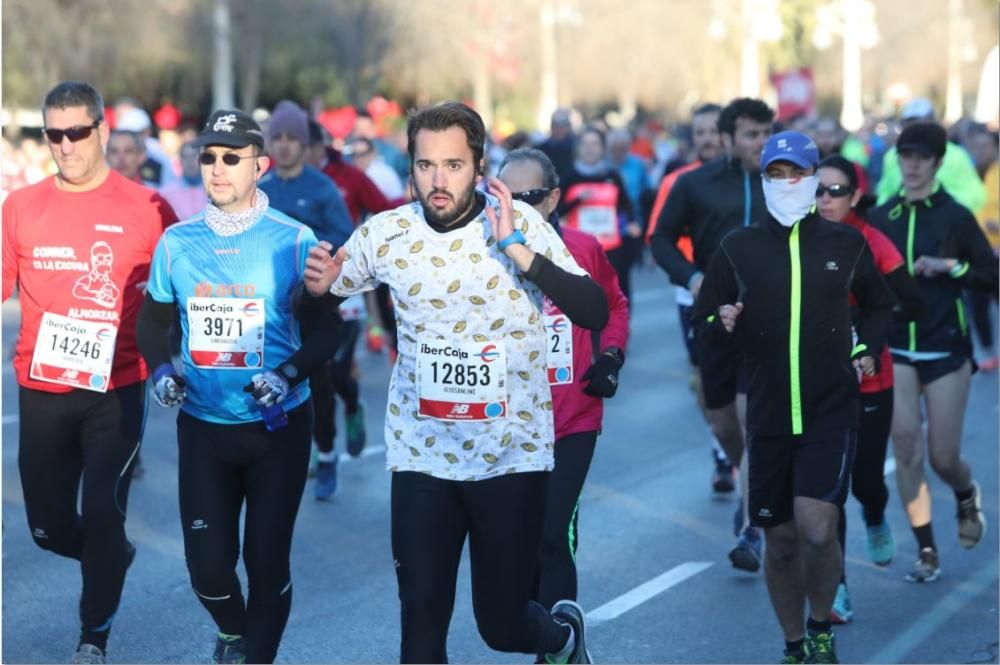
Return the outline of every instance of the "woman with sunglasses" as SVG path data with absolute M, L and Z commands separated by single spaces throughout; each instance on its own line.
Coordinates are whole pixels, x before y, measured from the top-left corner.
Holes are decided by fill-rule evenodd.
M 884 514 L 889 495 L 884 479 L 884 466 L 892 417 L 893 395 L 893 376 L 891 359 L 887 344 L 880 353 L 880 372 L 872 376 L 862 375 L 860 384 L 861 408 L 856 453 L 852 469 L 851 492 L 862 505 L 866 531 L 866 556 L 878 566 L 888 566 L 895 554 L 895 542 Z M 844 223 L 860 231 L 869 245 L 877 266 L 900 303 L 894 318 L 908 320 L 921 316 L 924 306 L 924 301 L 899 252 L 887 237 L 867 222 L 866 212 L 875 200 L 860 189 L 857 166 L 837 154 L 822 160 L 818 172 L 820 183 L 817 189 L 816 202 L 820 216 L 831 221 Z M 847 623 L 853 615 L 847 584 L 845 562 L 831 616 L 833 623 Z M 845 549 L 846 514 L 841 505 L 838 531 L 842 553 Z
M 564 226 L 595 236 L 604 249 L 617 274 L 622 291 L 630 297 L 630 269 L 635 257 L 635 247 L 642 234 L 642 227 L 634 221 L 634 214 L 622 177 L 605 159 L 606 141 L 604 133 L 594 127 L 588 127 L 576 139 L 576 158 L 571 172 L 562 186 L 563 196 L 559 204 L 558 212 Z

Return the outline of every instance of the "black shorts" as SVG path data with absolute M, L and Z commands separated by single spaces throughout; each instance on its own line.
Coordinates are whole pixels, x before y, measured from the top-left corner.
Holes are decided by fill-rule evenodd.
M 793 519 L 793 498 L 806 497 L 841 505 L 846 501 L 857 440 L 856 430 L 848 429 L 799 435 L 767 436 L 747 433 L 747 446 L 749 458 L 749 517 L 752 526 L 766 528 L 777 526 Z
M 697 340 L 696 348 L 701 376 L 706 408 L 711 409 L 720 409 L 733 403 L 738 392 L 745 394 L 747 391 L 743 352 L 739 344 L 733 339 L 720 340 L 717 336 L 709 340 L 703 338 Z
M 913 367 L 917 372 L 920 385 L 927 385 L 938 379 L 961 369 L 966 362 L 972 362 L 972 372 L 975 373 L 978 369 L 975 363 L 969 356 L 961 354 L 953 354 L 941 359 L 931 360 L 913 360 L 904 356 L 893 353 L 892 358 L 893 363 Z
M 691 312 L 694 306 L 681 305 L 677 305 L 678 311 L 678 315 L 683 339 L 690 363 L 694 367 L 698 366 L 694 336 L 691 324 Z

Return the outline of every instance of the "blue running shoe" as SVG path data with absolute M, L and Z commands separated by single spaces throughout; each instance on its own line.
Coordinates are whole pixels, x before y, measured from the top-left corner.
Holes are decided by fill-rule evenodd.
M 333 462 L 319 462 L 317 468 L 317 474 L 314 489 L 314 495 L 317 500 L 326 500 L 332 496 L 335 492 L 337 487 L 337 462 L 335 457 Z
M 880 524 L 867 527 L 865 549 L 868 559 L 879 566 L 888 566 L 894 557 L 896 546 L 890 527 L 884 518 Z
M 851 601 L 848 589 L 846 583 L 841 582 L 838 586 L 830 617 L 831 622 L 835 624 L 845 624 L 851 621 L 853 617 L 853 613 Z
M 753 527 L 747 527 L 742 533 L 736 546 L 729 554 L 729 558 L 734 568 L 756 574 L 760 567 L 762 556 L 762 545 L 760 531 Z

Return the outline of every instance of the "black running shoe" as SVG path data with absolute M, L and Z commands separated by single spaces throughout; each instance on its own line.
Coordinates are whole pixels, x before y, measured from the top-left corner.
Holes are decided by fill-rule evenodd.
M 592 659 L 586 645 L 586 634 L 585 615 L 581 607 L 575 602 L 571 600 L 560 600 L 553 607 L 551 613 L 556 620 L 568 625 L 572 628 L 575 640 L 574 648 L 566 662 L 571 664 L 578 663 L 593 663 Z M 550 658 L 547 662 L 554 662 Z
M 215 649 L 211 663 L 241 664 L 246 663 L 246 657 L 244 649 L 244 639 L 240 636 L 224 636 L 218 634 Z

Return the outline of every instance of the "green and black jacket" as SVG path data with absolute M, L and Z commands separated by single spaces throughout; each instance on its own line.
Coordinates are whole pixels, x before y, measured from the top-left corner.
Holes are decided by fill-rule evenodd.
M 741 302 L 745 305 L 734 330 L 745 351 L 748 380 L 747 430 L 760 435 L 797 435 L 807 431 L 858 427 L 859 381 L 851 360 L 866 354 L 878 358 L 894 308 L 893 298 L 875 265 L 872 253 L 861 233 L 847 225 L 825 221 L 813 212 L 788 229 L 768 215 L 757 226 L 735 230 L 725 237 L 710 264 L 691 318 L 708 343 L 727 334 L 717 316 L 719 306 Z M 853 342 L 850 292 L 857 302 L 857 343 Z
M 895 244 L 905 259 L 907 270 L 913 275 L 913 265 L 921 256 L 953 258 L 959 262 L 951 273 L 933 277 L 913 276 L 927 301 L 927 310 L 924 316 L 912 323 L 896 322 L 890 327 L 889 344 L 891 349 L 912 352 L 945 352 L 950 354 L 971 355 L 972 349 L 962 291 L 966 289 L 996 294 L 998 287 L 998 261 L 981 229 L 968 209 L 956 201 L 938 184 L 930 195 L 924 200 L 909 202 L 901 194 L 869 212 L 869 220 Z

